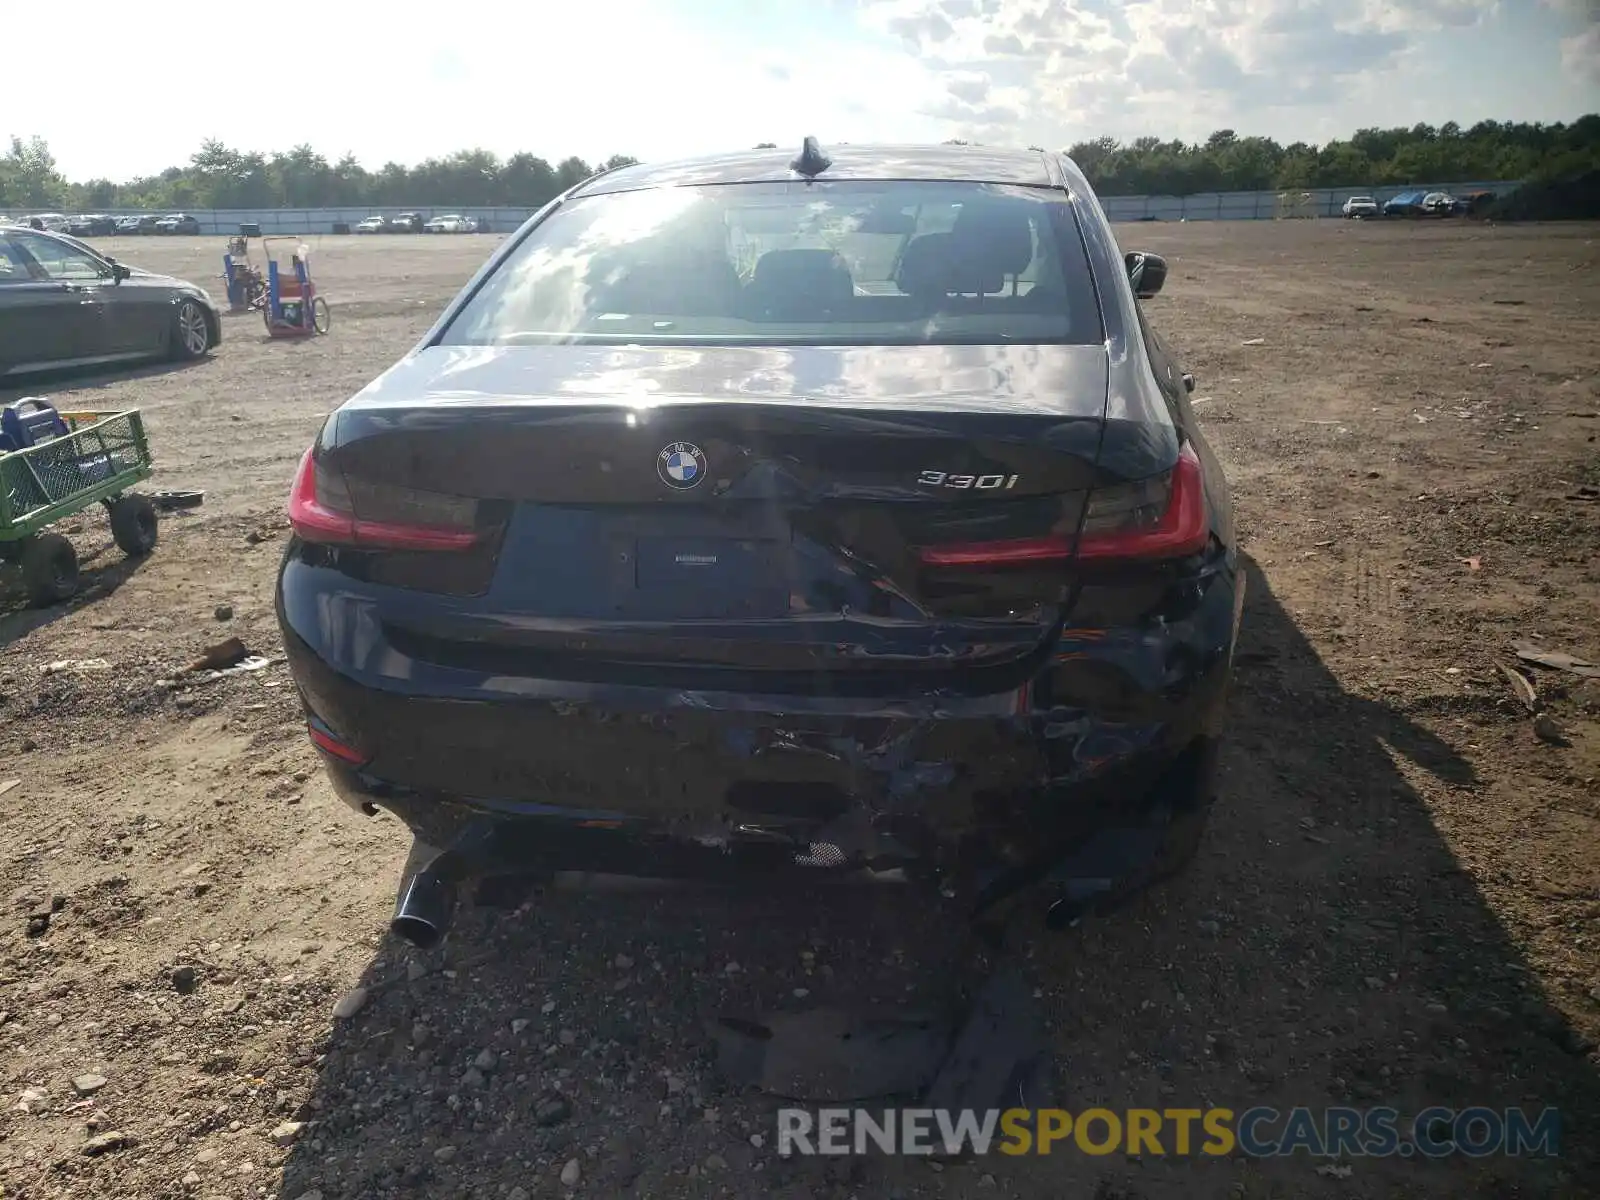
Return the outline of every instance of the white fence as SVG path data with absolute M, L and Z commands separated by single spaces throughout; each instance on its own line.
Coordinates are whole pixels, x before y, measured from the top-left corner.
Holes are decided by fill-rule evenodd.
M 370 215 L 382 214 L 393 217 L 403 212 L 418 212 L 426 219 L 453 214 L 474 218 L 481 232 L 510 232 L 516 230 L 536 209 L 483 207 L 471 208 L 452 207 L 338 208 L 213 210 L 195 209 L 181 210 L 197 218 L 201 234 L 233 236 L 242 224 L 258 224 L 265 235 L 331 233 L 336 224 L 355 225 Z M 112 217 L 147 215 L 163 215 L 180 210 L 154 211 L 115 208 L 97 211 Z
M 1311 198 L 1299 210 L 1305 214 L 1323 217 L 1341 216 L 1344 201 L 1351 196 L 1373 196 L 1380 204 L 1399 194 L 1420 191 L 1440 191 L 1458 196 L 1477 191 L 1489 191 L 1501 196 L 1520 186 L 1519 182 L 1497 181 L 1409 185 L 1397 187 L 1318 189 L 1284 192 L 1277 191 L 1209 193 L 1186 196 L 1119 196 L 1101 197 L 1101 205 L 1113 222 L 1195 220 L 1242 220 L 1275 218 L 1280 212 L 1280 195 L 1307 195 Z
M 401 211 L 420 211 L 425 219 L 454 212 L 475 219 L 482 232 L 506 233 L 516 230 L 535 209 L 502 207 L 386 209 L 360 208 L 192 210 L 203 234 L 232 235 L 245 223 L 259 224 L 264 234 L 330 233 L 336 224 L 354 225 L 377 210 L 391 216 Z M 1195 194 L 1188 196 L 1109 196 L 1100 198 L 1109 218 L 1115 222 L 1271 219 L 1280 212 L 1279 191 Z M 1407 185 L 1403 187 L 1319 189 L 1309 191 L 1310 201 L 1300 209 L 1305 215 L 1339 216 L 1345 199 L 1353 195 L 1373 195 L 1380 203 L 1402 192 L 1443 191 L 1456 195 L 1485 190 L 1502 195 L 1520 185 L 1515 182 L 1498 181 Z M 138 215 L 136 210 L 113 210 L 110 215 Z

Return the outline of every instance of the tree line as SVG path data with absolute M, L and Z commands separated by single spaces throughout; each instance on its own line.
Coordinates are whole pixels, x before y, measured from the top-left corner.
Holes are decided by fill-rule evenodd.
M 503 206 L 534 209 L 596 172 L 637 162 L 621 154 L 594 165 L 574 155 L 555 163 L 525 152 L 502 158 L 484 149 L 464 150 L 412 166 L 391 162 L 372 172 L 349 153 L 332 162 L 308 145 L 269 154 L 236 150 L 216 140 L 206 140 L 185 165 L 120 183 L 105 179 L 70 182 L 60 172 L 45 140 L 14 137 L 0 165 L 0 210 L 158 210 L 351 207 L 362 208 Z M 1146 137 L 1127 142 L 1105 137 L 1072 145 L 1068 150 L 1101 195 L 1182 195 L 1218 191 L 1258 191 L 1331 187 L 1364 188 L 1457 181 L 1570 178 L 1600 167 L 1600 114 L 1588 114 L 1568 124 L 1483 121 L 1464 129 L 1456 123 L 1358 131 L 1349 138 L 1318 145 L 1247 136 L 1223 128 L 1197 144 Z
M 1100 195 L 1188 195 L 1208 192 L 1391 187 L 1410 184 L 1569 178 L 1600 166 L 1600 114 L 1589 114 L 1567 125 L 1484 121 L 1465 129 L 1453 122 L 1388 129 L 1367 128 L 1320 146 L 1299 142 L 1284 146 L 1267 137 L 1240 137 L 1231 129 L 1216 130 L 1204 143 L 1164 142 L 1150 136 L 1126 144 L 1107 137 L 1076 144 L 1068 150 Z
M 557 163 L 523 152 L 504 159 L 486 150 L 464 150 L 409 167 L 392 162 L 370 172 L 350 153 L 332 162 L 308 145 L 269 154 L 235 150 L 216 140 L 206 140 L 186 164 L 122 183 L 102 179 L 71 183 L 60 172 L 46 142 L 37 136 L 27 140 L 12 136 L 9 153 L 0 162 L 0 209 L 95 211 L 111 209 L 171 210 L 369 207 L 373 209 L 500 206 L 536 207 L 597 172 L 635 163 L 636 159 L 619 155 L 594 165 L 575 155 Z

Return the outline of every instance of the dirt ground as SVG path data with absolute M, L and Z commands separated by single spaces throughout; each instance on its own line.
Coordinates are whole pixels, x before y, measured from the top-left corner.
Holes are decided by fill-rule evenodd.
M 720 1011 L 868 998 L 949 1003 L 963 938 L 950 914 L 897 890 L 791 896 L 557 888 L 517 914 L 467 914 L 443 949 L 421 956 L 385 933 L 407 838 L 394 819 L 361 819 L 332 798 L 306 740 L 283 665 L 176 690 L 163 682 L 210 642 L 235 633 L 260 655 L 280 652 L 270 602 L 290 470 L 325 414 L 405 351 L 490 248 L 491 238 L 324 239 L 312 261 L 333 310 L 332 335 L 304 344 L 267 343 L 256 319 L 229 317 L 216 355 L 193 367 L 58 380 L 34 388 L 71 407 L 142 406 L 160 467 L 154 486 L 206 489 L 202 509 L 166 518 L 155 555 L 130 568 L 98 516 L 74 528 L 93 586 L 69 608 L 0 613 L 0 785 L 0 923 L 0 1196 L 520 1200 L 557 1195 L 1058 1198 L 1572 1197 L 1600 1195 L 1600 680 L 1529 666 L 1550 721 L 1543 741 L 1498 668 L 1526 640 L 1600 661 L 1600 227 L 1396 226 L 1320 221 L 1123 226 L 1123 244 L 1170 256 L 1169 290 L 1146 307 L 1199 378 L 1195 409 L 1231 473 L 1251 575 L 1220 809 L 1192 870 L 1113 916 L 1049 934 L 1025 911 L 1013 933 L 1048 1015 L 1067 1107 L 1518 1106 L 1563 1110 L 1561 1158 L 1354 1159 L 1336 1172 L 1315 1161 L 1096 1157 L 850 1164 L 776 1157 L 771 1099 L 728 1092 L 713 1072 L 704 1023 Z M 220 241 L 143 239 L 110 244 L 128 262 L 204 281 L 220 271 Z M 358 984 L 370 990 L 360 1012 L 335 1021 L 334 1003 Z

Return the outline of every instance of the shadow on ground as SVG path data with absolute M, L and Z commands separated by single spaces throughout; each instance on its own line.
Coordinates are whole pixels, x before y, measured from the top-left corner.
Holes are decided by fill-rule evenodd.
M 210 360 L 208 356 L 188 361 L 156 361 L 139 364 L 56 369 L 0 380 L 0 404 L 6 404 L 26 396 L 47 396 L 51 390 L 93 391 L 118 386 L 133 381 L 154 380 L 167 375 L 201 368 Z M 82 404 L 62 405 L 61 409 L 82 408 Z
M 27 599 L 23 592 L 19 570 L 14 564 L 0 563 L 0 650 L 33 631 L 48 626 L 88 604 L 94 603 L 115 591 L 135 575 L 148 558 L 128 558 L 112 542 L 88 551 L 79 550 L 80 585 L 78 592 L 68 601 L 41 608 L 26 607 Z M 60 525 L 72 526 L 93 517 L 98 509 L 98 504 L 84 516 L 72 518 Z
M 426 957 L 387 941 L 366 972 L 367 1005 L 303 1053 L 321 1056 L 317 1090 L 297 1115 L 306 1122 L 284 1168 L 284 1198 L 560 1196 L 562 1167 L 576 1159 L 581 1195 L 675 1197 L 1083 1196 L 1103 1200 L 1281 1197 L 1570 1197 L 1600 1195 L 1589 1133 L 1600 1104 L 1592 1053 L 1544 1003 L 1508 939 L 1439 835 L 1407 773 L 1431 776 L 1430 789 L 1475 790 L 1474 771 L 1450 746 L 1396 711 L 1340 689 L 1253 564 L 1220 807 L 1194 868 L 1118 913 L 1054 935 L 1026 908 L 1010 932 L 1050 1021 L 1063 1103 L 1072 1109 L 1393 1106 L 1404 1122 L 1429 1105 L 1562 1110 L 1561 1157 L 1356 1158 L 1329 1172 L 1327 1159 L 1092 1155 L 1064 1142 L 1047 1158 L 992 1157 L 937 1167 L 926 1161 L 780 1160 L 775 1153 L 775 1099 L 728 1091 L 714 1072 L 706 1023 L 724 1012 L 861 1002 L 956 1006 L 981 975 L 984 957 L 941 901 L 907 890 L 834 888 L 773 894 L 703 890 L 550 890 L 517 915 L 465 915 L 446 948 Z

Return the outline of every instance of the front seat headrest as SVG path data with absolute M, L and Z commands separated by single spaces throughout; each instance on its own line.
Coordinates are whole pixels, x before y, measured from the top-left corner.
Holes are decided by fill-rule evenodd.
M 768 251 L 758 259 L 747 295 L 749 302 L 768 319 L 800 321 L 826 319 L 855 298 L 855 285 L 849 267 L 837 252 L 824 248 L 803 248 Z

